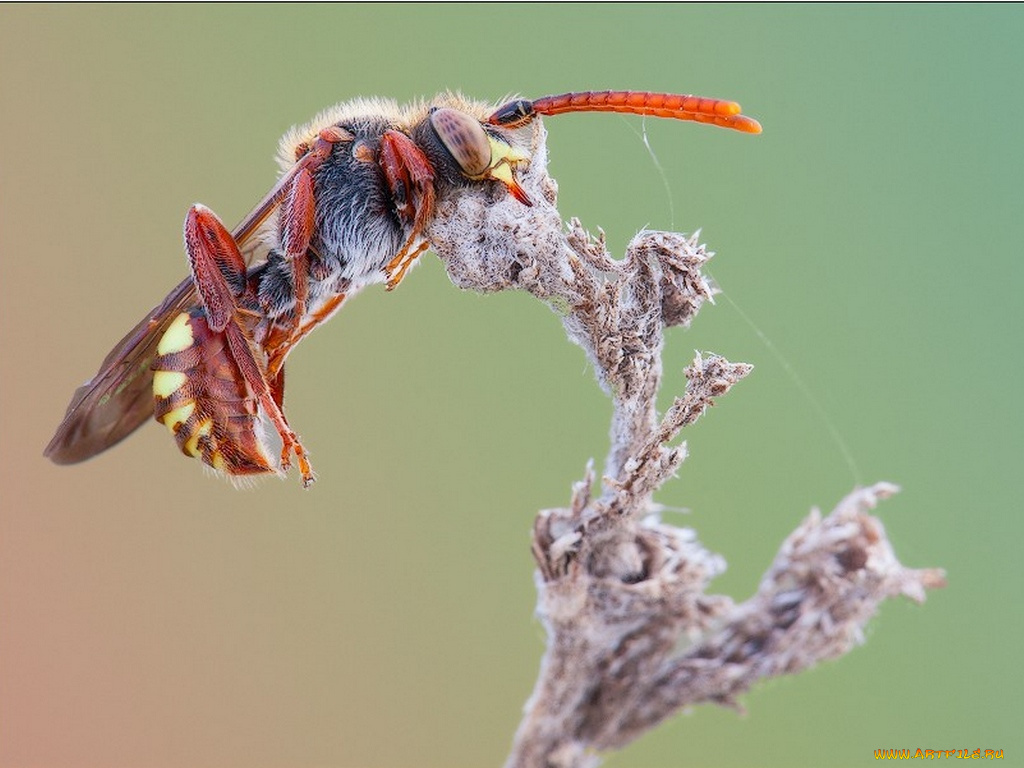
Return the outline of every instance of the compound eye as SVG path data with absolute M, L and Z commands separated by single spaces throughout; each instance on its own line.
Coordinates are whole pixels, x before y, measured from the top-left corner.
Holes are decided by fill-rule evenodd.
M 458 164 L 465 175 L 471 178 L 480 178 L 492 166 L 492 149 L 488 137 L 480 123 L 474 118 L 460 111 L 449 108 L 437 108 L 430 115 L 430 123 L 438 137 Z

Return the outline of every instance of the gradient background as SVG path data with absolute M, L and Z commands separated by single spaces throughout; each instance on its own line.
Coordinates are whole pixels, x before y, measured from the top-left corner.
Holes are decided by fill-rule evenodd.
M 560 210 L 606 232 L 617 253 L 640 226 L 704 231 L 715 277 L 806 383 L 809 398 L 728 299 L 705 309 L 691 331 L 672 330 L 666 350 L 667 403 L 696 347 L 757 364 L 755 372 L 687 435 L 693 456 L 658 500 L 693 512 L 679 519 L 731 565 L 714 587 L 739 599 L 751 594 L 780 541 L 815 504 L 828 509 L 857 482 L 893 480 L 905 491 L 879 508 L 904 563 L 948 568 L 951 585 L 922 608 L 893 601 L 870 626 L 866 647 L 805 675 L 765 683 L 745 698 L 747 717 L 709 706 L 675 719 L 608 760 L 607 766 L 854 766 L 872 763 L 875 747 L 1005 749 L 1011 764 L 1021 764 L 1020 544 L 1022 525 L 1022 163 L 1024 8 L 1016 7 L 465 6 L 0 7 L 0 244 L 0 493 L 0 763 L 4 766 L 480 766 L 501 764 L 536 674 L 544 636 L 536 620 L 528 532 L 537 509 L 564 504 L 588 457 L 604 457 L 609 405 L 552 312 L 524 295 L 479 296 L 455 290 L 432 255 L 392 294 L 368 290 L 289 360 L 289 418 L 311 450 L 321 481 L 307 494 L 294 477 L 241 493 L 184 460 L 155 423 L 89 464 L 59 469 L 40 457 L 74 387 L 93 372 L 110 346 L 187 272 L 179 230 L 187 206 L 201 200 L 232 224 L 273 184 L 278 135 L 334 102 L 365 94 L 408 99 L 453 87 L 483 99 L 605 88 L 672 90 L 739 100 L 766 128 L 761 137 L 648 119 L 645 129 L 666 177 L 660 175 L 640 137 L 645 121 L 598 114 L 550 119 L 551 173 L 561 182 Z M 845 441 L 858 469 L 846 462 L 815 401 Z

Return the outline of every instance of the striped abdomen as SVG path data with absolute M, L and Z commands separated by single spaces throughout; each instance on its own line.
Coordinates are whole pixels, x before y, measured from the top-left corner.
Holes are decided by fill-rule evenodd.
M 154 374 L 155 418 L 169 428 L 183 453 L 198 458 L 210 467 L 233 476 L 275 473 L 279 471 L 265 445 L 259 407 L 229 350 L 226 335 L 210 330 L 203 309 L 196 308 L 175 318 L 159 342 L 158 355 L 153 364 Z M 276 386 L 275 399 L 280 400 L 281 386 Z

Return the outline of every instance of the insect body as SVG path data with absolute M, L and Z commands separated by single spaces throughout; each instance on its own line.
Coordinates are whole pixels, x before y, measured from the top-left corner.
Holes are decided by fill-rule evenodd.
M 741 114 L 736 103 L 682 95 L 609 91 L 572 93 L 533 100 L 514 100 L 495 108 L 445 93 L 430 103 L 401 108 L 389 101 L 359 100 L 340 105 L 283 138 L 281 145 L 282 176 L 274 187 L 232 232 L 210 210 L 198 203 L 187 213 L 183 235 L 192 273 L 110 352 L 96 375 L 77 390 L 45 455 L 60 464 L 80 462 L 119 442 L 152 414 L 169 428 L 183 452 L 232 477 L 285 472 L 295 458 L 305 486 L 315 480 L 305 449 L 283 414 L 284 364 L 289 353 L 301 339 L 336 312 L 346 298 L 371 284 L 383 282 L 392 290 L 428 245 L 424 234 L 434 215 L 436 201 L 471 184 L 498 184 L 525 206 L 532 202 L 516 181 L 516 168 L 531 159 L 519 130 L 539 116 L 575 111 L 613 111 L 704 122 L 752 133 L 760 132 L 759 123 Z M 276 457 L 266 437 L 276 435 L 281 445 Z

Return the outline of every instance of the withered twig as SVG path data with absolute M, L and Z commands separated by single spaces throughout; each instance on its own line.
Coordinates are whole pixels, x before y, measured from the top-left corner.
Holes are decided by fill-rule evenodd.
M 713 291 L 700 269 L 711 255 L 694 236 L 644 231 L 631 242 L 623 259 L 616 260 L 574 220 L 565 228 L 555 205 L 556 184 L 546 173 L 545 133 L 538 120 L 533 137 L 533 160 L 519 181 L 535 203 L 530 209 L 507 196 L 471 190 L 440 201 L 428 236 L 457 286 L 484 292 L 514 289 L 529 291 L 559 314 L 570 339 L 585 350 L 601 385 L 614 401 L 610 445 L 599 496 L 594 496 L 593 466 L 574 487 L 569 507 L 539 512 L 534 525 L 532 548 L 537 564 L 538 614 L 549 636 L 538 679 L 515 738 L 508 768 L 580 768 L 598 765 L 601 751 L 621 747 L 686 706 L 707 702 L 737 706 L 737 696 L 761 678 L 797 672 L 846 652 L 863 639 L 862 628 L 884 599 L 901 594 L 922 602 L 926 590 L 944 583 L 941 570 L 909 570 L 898 563 L 881 524 L 867 512 L 897 489 L 886 482 L 853 491 L 824 519 L 816 510 L 786 539 L 756 594 L 743 604 L 705 593 L 711 579 L 724 570 L 723 558 L 705 551 L 692 531 L 665 525 L 653 515 L 652 494 L 675 473 L 687 455 L 685 445 L 670 443 L 752 368 L 700 353 L 686 370 L 686 390 L 659 420 L 655 404 L 662 377 L 661 358 L 664 328 L 688 324 Z

